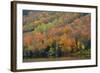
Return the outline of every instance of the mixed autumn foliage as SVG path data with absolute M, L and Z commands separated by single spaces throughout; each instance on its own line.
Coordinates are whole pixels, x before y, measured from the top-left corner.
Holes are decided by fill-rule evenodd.
M 88 13 L 83 13 L 67 12 L 63 12 L 43 11 L 39 11 L 23 10 L 23 58 L 26 59 L 30 58 L 34 59 L 39 58 L 46 58 L 57 57 L 55 58 L 63 57 L 67 58 L 68 57 L 76 57 L 74 58 L 79 59 L 83 58 L 86 59 L 90 58 L 91 42 L 91 15 Z

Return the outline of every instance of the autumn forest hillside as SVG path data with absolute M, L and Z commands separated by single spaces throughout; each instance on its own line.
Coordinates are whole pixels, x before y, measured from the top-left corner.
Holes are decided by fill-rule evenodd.
M 90 59 L 91 57 L 91 52 L 90 54 L 91 48 L 91 14 L 89 13 L 85 13 L 69 12 L 65 12 L 47 11 L 37 11 L 27 10 L 23 10 L 23 58 L 25 62 L 30 61 L 38 61 L 44 60 L 42 61 L 49 60 L 55 60 L 55 58 L 62 60 L 71 60 L 76 59 L 74 60 L 81 59 Z

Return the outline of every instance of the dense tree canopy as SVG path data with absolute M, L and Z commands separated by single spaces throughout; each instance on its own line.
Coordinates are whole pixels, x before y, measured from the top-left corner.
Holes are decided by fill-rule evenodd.
M 90 20 L 91 16 L 89 13 L 83 13 L 65 12 L 58 12 L 40 11 L 30 11 L 25 10 L 23 15 L 23 36 L 24 56 L 43 57 L 56 56 L 66 56 L 70 55 L 75 52 L 78 52 L 84 49 L 90 49 L 91 43 L 91 18 Z M 31 54 L 26 52 L 29 51 L 33 53 Z M 38 54 L 36 54 L 37 51 Z M 26 11 L 26 14 L 25 12 Z M 35 56 L 34 55 L 35 53 Z

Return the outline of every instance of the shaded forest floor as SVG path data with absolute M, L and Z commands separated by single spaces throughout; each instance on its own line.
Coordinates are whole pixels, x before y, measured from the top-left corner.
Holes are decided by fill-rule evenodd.
M 53 56 L 45 58 L 34 58 L 30 57 L 32 58 L 28 57 L 27 58 L 25 57 L 24 56 L 23 62 L 35 62 L 48 61 L 57 61 L 70 60 L 80 60 L 91 59 L 91 56 L 90 49 L 86 49 L 86 50 L 79 51 L 74 53 L 71 53 L 71 54 L 67 56 L 55 57 Z

